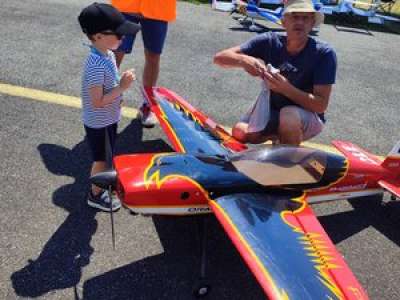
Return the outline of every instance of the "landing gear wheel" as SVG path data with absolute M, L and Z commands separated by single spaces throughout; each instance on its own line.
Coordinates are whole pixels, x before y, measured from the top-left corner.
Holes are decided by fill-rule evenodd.
M 199 282 L 195 287 L 193 291 L 194 296 L 197 298 L 202 298 L 206 297 L 209 293 L 211 289 L 211 287 L 207 284 L 203 282 Z

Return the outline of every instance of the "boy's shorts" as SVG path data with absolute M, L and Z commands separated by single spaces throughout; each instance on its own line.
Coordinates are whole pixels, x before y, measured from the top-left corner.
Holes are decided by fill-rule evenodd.
M 106 136 L 105 134 L 107 129 L 109 135 L 112 152 L 114 152 L 117 133 L 118 123 L 113 124 L 102 128 L 91 128 L 84 125 L 86 133 L 86 138 L 88 142 L 92 155 L 93 161 L 106 161 L 106 147 L 105 140 Z
M 323 127 L 323 123 L 317 114 L 304 109 L 298 106 L 289 106 L 296 110 L 300 114 L 302 124 L 303 140 L 308 140 L 317 135 L 322 131 Z M 270 119 L 266 127 L 263 131 L 263 135 L 269 136 L 278 134 L 279 121 L 279 117 L 280 111 L 271 108 L 270 113 Z
M 151 52 L 157 54 L 161 54 L 162 52 L 167 33 L 168 26 L 168 22 L 164 21 L 143 18 L 139 17 L 129 14 L 124 13 L 125 18 L 130 21 L 136 23 L 140 23 L 142 27 L 141 29 L 144 47 Z M 133 45 L 136 35 L 127 35 L 123 37 L 122 42 L 117 51 L 123 52 L 127 54 L 132 52 Z

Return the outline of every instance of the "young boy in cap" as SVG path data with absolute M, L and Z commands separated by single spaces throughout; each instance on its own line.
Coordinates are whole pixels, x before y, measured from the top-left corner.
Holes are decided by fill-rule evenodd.
M 106 170 L 106 131 L 109 138 L 112 150 L 114 147 L 116 139 L 118 122 L 120 121 L 121 113 L 122 93 L 130 87 L 135 78 L 133 70 L 125 71 L 119 76 L 114 55 L 112 51 L 118 48 L 124 35 L 135 34 L 140 30 L 140 26 L 126 20 L 120 12 L 110 5 L 99 3 L 93 3 L 82 10 L 78 18 L 82 30 L 87 36 L 91 42 L 90 51 L 85 63 L 83 73 L 81 95 L 83 111 L 82 118 L 93 160 L 91 171 L 91 176 Z M 87 200 L 88 205 L 105 211 L 115 210 L 119 209 L 121 205 L 119 200 L 115 198 L 111 199 L 106 191 L 92 185 Z

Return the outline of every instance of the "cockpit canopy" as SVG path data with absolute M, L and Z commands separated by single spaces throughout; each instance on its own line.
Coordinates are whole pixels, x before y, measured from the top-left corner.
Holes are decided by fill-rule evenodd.
M 237 170 L 258 183 L 265 186 L 285 185 L 306 184 L 310 184 L 319 182 L 325 172 L 327 160 L 327 153 L 314 149 L 309 148 L 284 145 L 278 146 L 268 146 L 261 149 L 254 149 L 234 154 L 228 159 Z

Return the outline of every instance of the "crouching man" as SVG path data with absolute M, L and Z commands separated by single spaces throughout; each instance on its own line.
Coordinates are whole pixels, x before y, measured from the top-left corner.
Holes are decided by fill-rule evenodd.
M 287 35 L 278 34 L 273 32 L 261 34 L 241 45 L 221 51 L 214 56 L 214 63 L 222 67 L 230 68 L 235 67 L 243 68 L 246 72 L 253 76 L 258 76 L 265 80 L 270 90 L 270 100 L 269 121 L 263 131 L 249 132 L 247 122 L 238 122 L 233 128 L 233 136 L 241 142 L 250 143 L 259 143 L 269 140 L 277 140 L 281 143 L 296 145 L 317 135 L 322 131 L 325 121 L 324 113 L 328 106 L 332 86 L 335 82 L 337 63 L 336 54 L 332 47 L 309 36 L 313 28 L 323 23 L 324 17 L 322 13 L 315 10 L 311 0 L 288 0 L 285 5 L 282 23 Z M 268 71 L 266 67 L 267 63 L 280 70 L 278 73 Z

